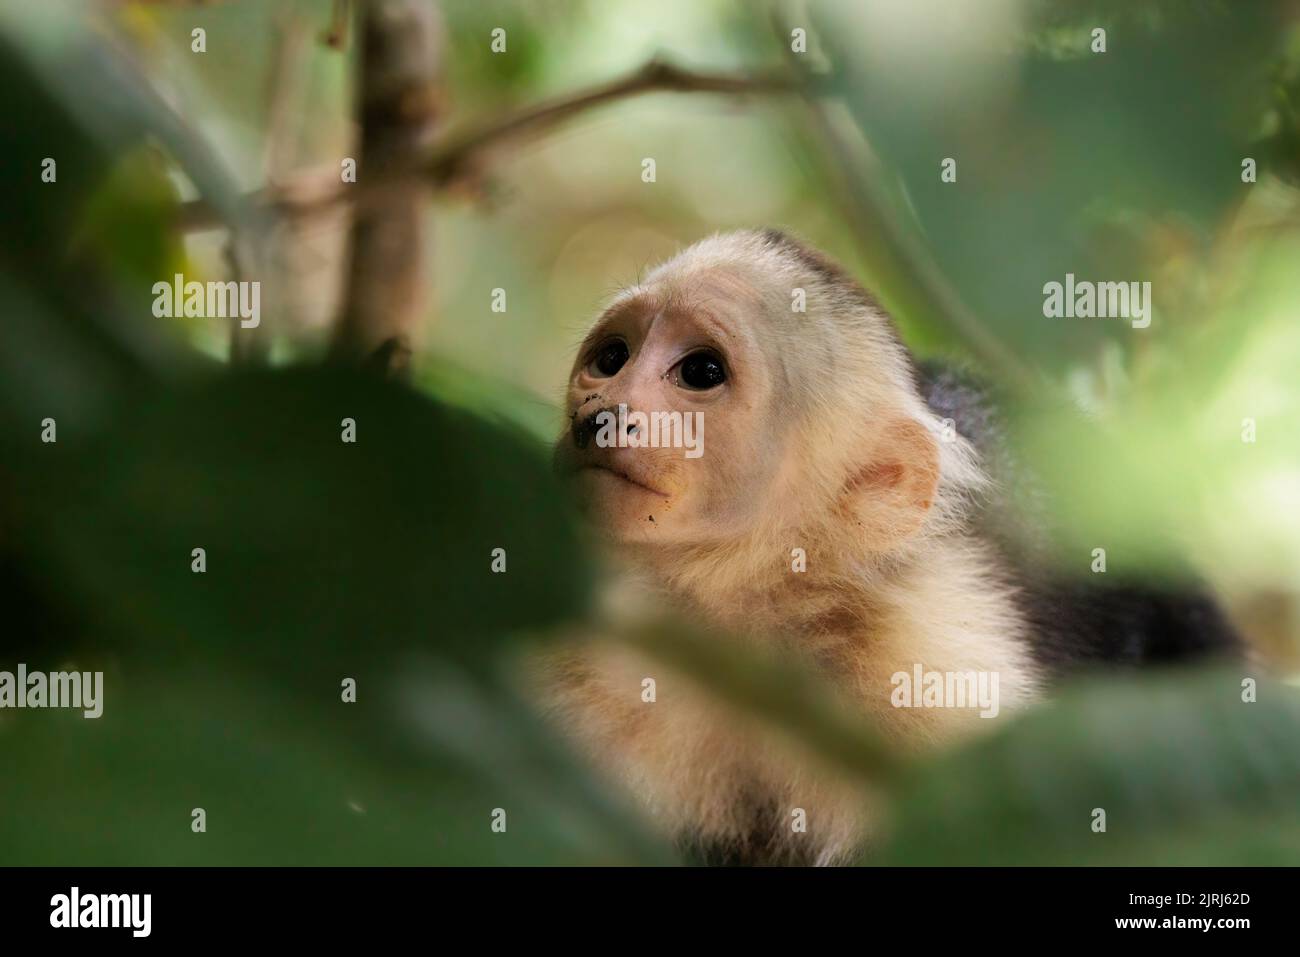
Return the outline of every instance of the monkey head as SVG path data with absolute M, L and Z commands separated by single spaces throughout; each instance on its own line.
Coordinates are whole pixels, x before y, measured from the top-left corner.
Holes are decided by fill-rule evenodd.
M 960 480 L 964 466 L 960 441 L 945 455 L 937 436 L 940 429 L 915 390 L 909 358 L 882 309 L 838 266 L 782 233 L 770 230 L 719 234 L 696 244 L 650 272 L 642 282 L 618 295 L 598 318 L 576 355 L 567 390 L 568 427 L 556 446 L 556 467 L 576 483 L 585 511 L 614 542 L 692 546 L 758 540 L 778 544 L 804 532 L 833 548 L 848 535 L 861 546 L 884 551 L 912 536 L 938 510 L 944 477 Z

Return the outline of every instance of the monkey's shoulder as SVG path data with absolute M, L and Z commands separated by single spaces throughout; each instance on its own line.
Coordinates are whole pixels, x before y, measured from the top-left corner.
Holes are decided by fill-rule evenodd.
M 1017 451 L 1001 411 L 1006 397 L 965 367 L 941 359 L 915 362 L 916 387 L 935 416 L 952 422 L 957 432 L 974 445 L 992 484 L 972 517 L 979 534 L 998 548 L 1015 588 L 1016 602 L 1028 625 L 1033 655 L 1049 674 L 1063 676 L 1085 668 L 1173 663 L 1200 659 L 1240 657 L 1244 652 L 1244 644 L 1204 584 L 1188 570 L 1175 570 L 1161 580 L 1150 574 L 1138 579 L 1113 579 L 1084 568 L 1061 554 L 1060 541 L 1066 507 L 1051 497 L 1042 482 Z

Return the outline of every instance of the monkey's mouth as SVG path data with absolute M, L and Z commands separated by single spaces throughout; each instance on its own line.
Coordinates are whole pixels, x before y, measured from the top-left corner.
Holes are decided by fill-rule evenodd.
M 579 467 L 578 472 L 590 471 L 595 472 L 603 472 L 613 476 L 639 489 L 661 497 L 668 498 L 667 494 L 660 490 L 649 485 L 625 471 L 609 465 L 601 464 L 589 464 Z

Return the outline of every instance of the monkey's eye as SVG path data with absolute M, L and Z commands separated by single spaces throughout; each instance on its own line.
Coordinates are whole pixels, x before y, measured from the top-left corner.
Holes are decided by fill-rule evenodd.
M 681 385 L 692 390 L 706 390 L 714 388 L 725 382 L 727 378 L 726 372 L 721 360 L 716 354 L 706 351 L 689 354 L 680 364 L 677 378 Z
M 601 377 L 610 377 L 616 374 L 626 362 L 629 356 L 628 346 L 621 340 L 610 340 L 599 347 L 589 363 L 589 371 L 594 375 Z

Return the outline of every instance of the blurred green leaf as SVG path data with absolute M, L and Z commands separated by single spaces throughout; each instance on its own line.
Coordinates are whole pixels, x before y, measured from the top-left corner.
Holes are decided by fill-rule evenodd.
M 895 794 L 896 828 L 892 842 L 871 863 L 914 865 L 1243 865 L 1300 864 L 1300 694 L 1293 688 L 1261 680 L 1256 703 L 1242 702 L 1242 670 L 1214 670 L 1086 684 L 1027 715 L 999 732 L 915 770 Z M 1092 831 L 1093 809 L 1105 809 L 1106 832 Z
M 1268 66 L 1284 56 L 1286 11 L 1280 3 L 1160 5 L 1160 15 L 1125 15 L 1118 4 L 1075 11 L 1072 5 L 999 3 L 953 10 L 950 17 L 928 19 L 943 3 L 860 5 L 829 0 L 817 5 L 822 40 L 831 50 L 846 103 L 885 169 L 858 172 L 858 189 L 890 193 L 894 214 L 907 224 L 907 238 L 920 237 L 939 271 L 989 331 L 1041 366 L 1058 371 L 1065 360 L 1109 338 L 1132 344 L 1124 322 L 1052 322 L 1042 318 L 1043 285 L 1073 272 L 1081 279 L 1151 280 L 1161 239 L 1205 247 L 1219 221 L 1246 196 L 1240 167 L 1274 92 Z M 1095 25 L 1109 26 L 1106 52 L 1066 59 L 1012 42 L 1012 37 L 1040 29 L 1072 30 L 1084 48 Z M 1158 314 L 1151 335 L 1174 318 L 1168 284 L 1157 282 L 1154 291 Z M 957 182 L 942 182 L 939 165 L 946 158 L 957 159 Z M 885 288 L 890 302 L 908 298 Z
M 671 863 L 674 857 L 590 783 L 549 738 L 532 712 L 500 679 L 509 635 L 549 625 L 583 608 L 588 573 L 555 482 L 530 439 L 397 386 L 343 370 L 299 369 L 226 377 L 185 389 L 159 390 L 128 406 L 102 434 L 34 448 L 14 477 L 29 565 L 76 610 L 83 639 L 71 653 L 78 669 L 108 672 L 104 717 L 89 722 L 57 712 L 26 712 L 0 723 L 6 813 L 0 832 L 8 863 Z M 62 670 L 56 646 L 32 648 L 28 667 Z M 206 836 L 188 830 L 190 807 L 205 807 L 212 823 Z M 507 810 L 508 834 L 491 832 L 491 811 Z M 344 678 L 357 681 L 357 704 L 339 700 Z M 206 573 L 191 571 L 193 547 L 206 548 Z M 492 549 L 506 549 L 506 573 L 491 572 Z M 356 421 L 356 444 L 341 441 L 344 417 Z M 41 770 L 55 751 L 64 756 L 56 774 Z
M 359 684 L 356 704 L 343 704 L 336 681 L 299 693 L 287 692 L 281 680 L 197 662 L 181 668 L 126 663 L 106 675 L 102 718 L 85 720 L 78 711 L 22 711 L 0 715 L 0 855 L 6 865 L 479 865 L 672 863 L 671 852 L 645 835 L 626 813 L 583 783 L 585 778 L 542 736 L 529 712 L 463 674 L 416 663 L 380 682 Z M 206 833 L 191 830 L 194 808 L 206 812 Z M 492 831 L 493 811 L 505 810 L 506 831 Z
M 492 635 L 548 625 L 583 607 L 588 572 L 565 509 L 565 496 L 531 443 L 488 422 L 440 406 L 408 390 L 345 371 L 298 369 L 225 377 L 194 389 L 154 394 L 129 409 L 105 435 L 79 449 L 56 473 L 38 472 L 28 493 L 33 543 L 88 601 L 150 654 L 231 657 L 301 674 L 333 673 L 361 647 L 372 657 L 433 647 L 475 664 L 493 660 Z M 206 549 L 207 573 L 191 572 L 191 551 Z M 356 443 L 342 442 L 344 418 L 356 421 Z M 492 572 L 493 551 L 505 550 L 506 573 Z

